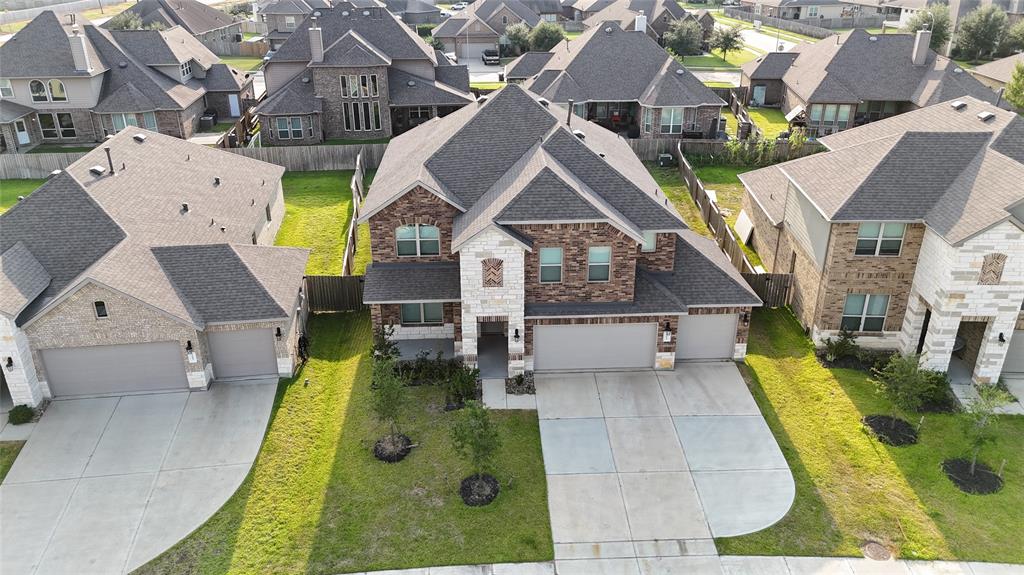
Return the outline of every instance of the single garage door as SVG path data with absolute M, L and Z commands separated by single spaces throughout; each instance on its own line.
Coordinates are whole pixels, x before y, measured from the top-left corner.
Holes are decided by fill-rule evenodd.
M 482 63 L 482 56 L 485 49 L 494 49 L 497 47 L 493 44 L 483 43 L 471 43 L 469 44 L 459 44 L 457 56 L 459 60 L 458 64 L 466 64 L 468 60 Z
M 575 370 L 652 368 L 654 364 L 657 332 L 657 324 L 653 323 L 633 324 L 581 325 L 535 326 L 533 336 L 534 361 L 536 370 Z
M 734 352 L 734 346 L 738 318 L 736 314 L 723 314 L 719 315 L 690 315 L 680 316 L 676 352 L 676 360 L 727 360 L 732 359 Z
M 1002 371 L 1005 373 L 1024 373 L 1024 330 L 1015 330 L 1008 347 Z
M 276 351 L 274 345 L 274 335 L 270 329 L 253 329 L 247 330 L 207 332 L 214 375 L 216 379 L 272 375 L 277 375 Z
M 48 384 L 54 396 L 105 394 L 174 389 L 184 389 L 188 388 L 181 347 L 177 341 L 137 344 L 115 345 L 41 350 Z

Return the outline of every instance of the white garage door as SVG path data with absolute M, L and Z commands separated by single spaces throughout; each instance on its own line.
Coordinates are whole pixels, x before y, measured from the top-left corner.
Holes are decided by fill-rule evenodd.
M 459 60 L 459 64 L 465 64 L 467 60 L 470 60 L 480 62 L 485 49 L 494 49 L 497 47 L 493 44 L 481 43 L 471 43 L 469 44 L 460 44 L 458 48 L 458 52 L 457 56 Z
M 653 368 L 656 346 L 657 324 L 653 323 L 632 324 L 578 325 L 534 326 L 533 337 L 534 361 L 536 370 L 576 370 Z
M 105 394 L 174 389 L 184 389 L 188 387 L 180 344 L 175 341 L 138 344 L 101 346 L 41 350 L 48 384 L 54 396 Z
M 253 329 L 247 330 L 207 332 L 214 375 L 216 379 L 273 375 L 278 375 L 273 331 L 269 329 Z
M 1008 347 L 1002 371 L 1005 373 L 1024 373 L 1024 330 L 1015 330 Z
M 720 315 L 690 315 L 680 316 L 676 352 L 676 360 L 727 360 L 733 358 L 737 323 L 738 318 L 736 314 L 722 314 Z

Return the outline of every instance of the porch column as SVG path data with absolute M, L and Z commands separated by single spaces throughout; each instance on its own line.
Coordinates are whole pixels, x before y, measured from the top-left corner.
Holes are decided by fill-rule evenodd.
M 27 405 L 31 407 L 37 406 L 43 399 L 44 393 L 36 372 L 28 339 L 24 332 L 14 326 L 13 321 L 4 317 L 0 317 L 0 365 L 14 405 Z M 11 367 L 7 367 L 8 357 L 11 362 Z
M 924 321 L 928 308 L 926 303 L 921 296 L 913 291 L 908 297 L 907 308 L 904 317 L 898 341 L 898 348 L 901 353 L 906 354 L 911 354 L 916 353 L 917 347 L 920 340 L 921 331 L 924 327 Z
M 921 365 L 929 369 L 947 371 L 951 357 L 956 336 L 962 316 L 956 313 L 933 308 L 921 356 Z
M 464 363 L 470 367 L 478 367 L 478 348 L 479 326 L 476 315 L 469 311 L 469 306 L 463 304 L 462 309 L 462 340 L 461 351 Z
M 1015 328 L 1017 317 L 1017 313 L 1009 314 L 1003 313 L 989 321 L 982 341 L 977 360 L 973 369 L 972 379 L 975 384 L 991 384 L 997 381 L 1001 373 L 1007 350 Z M 999 341 L 999 334 L 1003 334 L 1004 342 Z

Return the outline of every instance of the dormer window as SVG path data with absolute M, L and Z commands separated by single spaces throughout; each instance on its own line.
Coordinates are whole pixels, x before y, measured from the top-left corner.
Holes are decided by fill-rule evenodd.
M 100 319 L 108 317 L 108 312 L 107 307 L 104 301 L 94 301 L 94 309 L 96 318 Z
M 192 78 L 192 73 L 191 60 L 181 63 L 180 67 L 181 77 L 184 82 Z

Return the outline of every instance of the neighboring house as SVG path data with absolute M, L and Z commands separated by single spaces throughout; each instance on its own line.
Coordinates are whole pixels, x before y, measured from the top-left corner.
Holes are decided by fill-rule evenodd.
M 612 5 L 617 0 L 566 0 L 562 2 L 563 16 L 567 19 L 582 22 L 588 19 Z
M 643 17 L 647 34 L 653 39 L 660 43 L 663 35 L 675 21 L 687 19 L 690 15 L 678 2 L 672 0 L 618 0 L 599 12 L 583 21 L 588 28 L 598 27 L 603 23 L 609 21 L 617 22 L 623 30 L 638 27 L 638 18 Z
M 552 22 L 558 22 L 562 17 L 562 6 L 560 0 L 520 0 L 525 6 L 540 16 L 541 19 Z
M 138 14 L 144 26 L 155 24 L 168 28 L 180 26 L 215 54 L 233 54 L 231 47 L 241 42 L 243 38 L 241 22 L 224 12 L 195 0 L 140 0 L 125 11 Z M 105 23 L 102 27 L 110 26 Z
M 418 24 L 437 24 L 441 22 L 441 11 L 433 4 L 424 0 L 384 0 L 387 9 L 400 18 L 406 23 L 414 26 Z
M 301 23 L 264 67 L 268 97 L 255 110 L 260 117 L 262 142 L 267 145 L 301 145 L 318 144 L 330 139 L 379 139 L 399 134 L 436 116 L 443 116 L 471 102 L 468 71 L 465 66 L 455 66 L 384 7 L 357 8 L 347 1 L 330 8 L 319 10 Z
M 0 217 L 0 352 L 3 380 L 15 404 L 38 405 L 44 398 L 160 390 L 206 389 L 212 380 L 291 375 L 296 365 L 297 340 L 304 329 L 305 303 L 301 292 L 308 249 L 271 247 L 285 212 L 281 185 L 282 167 L 131 127 L 54 176 Z
M 257 13 L 259 20 L 267 25 L 268 32 L 266 36 L 270 44 L 271 50 L 278 50 L 284 42 L 306 17 L 316 10 L 329 8 L 331 3 L 327 0 L 275 0 L 259 8 Z
M 838 0 L 741 0 L 740 7 L 748 9 L 754 14 L 783 19 L 798 20 L 806 20 L 829 18 L 836 18 L 852 15 L 850 7 Z
M 985 85 L 997 90 L 1005 87 L 1012 77 L 1015 69 L 1018 64 L 1024 64 L 1024 53 L 1019 53 L 981 65 L 969 71 L 972 75 Z
M 636 30 L 625 30 L 613 21 L 589 29 L 576 39 L 560 44 L 547 53 L 529 52 L 507 66 L 508 81 L 522 83 L 523 87 L 553 103 L 572 107 L 577 115 L 632 138 L 716 138 L 719 132 L 721 109 L 725 103 L 646 34 L 646 26 L 641 15 Z
M 253 78 L 219 62 L 218 58 L 180 26 L 162 30 L 109 31 L 84 22 L 83 26 L 63 24 L 51 10 L 42 13 L 0 47 L 0 95 L 3 99 L 0 130 L 7 151 L 24 151 L 41 143 L 72 144 L 98 142 L 128 126 L 138 126 L 187 140 L 197 131 L 200 117 L 206 109 L 215 109 L 221 118 L 239 116 L 253 97 Z
M 769 271 L 794 274 L 793 311 L 818 344 L 844 327 L 856 334 L 860 345 L 922 354 L 925 367 L 973 374 L 974 382 L 994 383 L 1002 373 L 1024 371 L 1024 230 L 1024 118 L 969 96 L 903 114 L 820 139 L 829 151 L 739 175 L 747 191 L 742 209 L 754 224 L 752 243 Z
M 959 30 L 960 24 L 967 15 L 978 8 L 993 5 L 1002 9 L 1007 15 L 1010 26 L 1024 19 L 1024 3 L 1020 0 L 948 0 L 951 18 L 954 25 L 954 32 Z
M 373 262 L 366 270 L 364 295 L 375 328 L 391 328 L 406 357 L 422 349 L 441 350 L 480 367 L 483 377 L 504 377 L 532 370 L 672 369 L 678 359 L 732 360 L 744 358 L 751 307 L 761 302 L 713 241 L 691 232 L 626 142 L 600 126 L 576 118 L 567 126 L 568 111 L 536 98 L 513 84 L 489 97 L 391 141 L 361 210 L 359 221 L 369 223 Z
M 459 61 L 480 59 L 485 49 L 498 49 L 498 44 L 506 44 L 505 30 L 510 25 L 522 22 L 532 29 L 541 21 L 541 17 L 519 0 L 476 0 L 465 9 L 454 14 L 433 30 L 431 35 L 443 43 L 445 52 L 455 53 Z
M 742 66 L 740 85 L 748 104 L 754 106 L 780 107 L 793 125 L 806 126 L 812 135 L 822 136 L 953 98 L 968 96 L 995 103 L 996 94 L 967 73 L 952 60 L 937 54 L 929 48 L 930 31 L 919 31 L 916 35 L 904 34 L 874 35 L 858 29 L 813 43 L 799 44 L 790 52 L 770 53 Z

